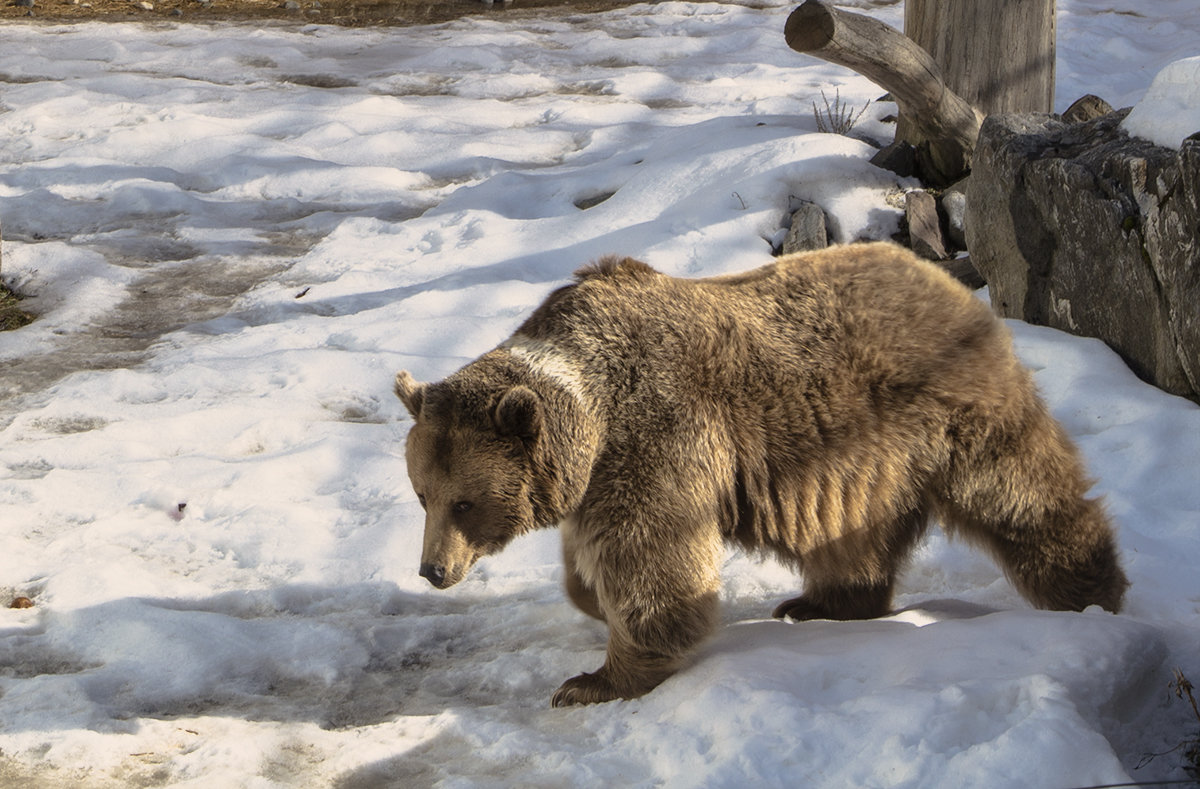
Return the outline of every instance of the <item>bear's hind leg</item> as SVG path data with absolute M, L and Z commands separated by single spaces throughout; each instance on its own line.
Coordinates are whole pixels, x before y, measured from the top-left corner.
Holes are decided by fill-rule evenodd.
M 993 554 L 1009 579 L 1025 598 L 1039 608 L 1080 611 L 1094 603 L 1113 613 L 1119 612 L 1128 582 L 1120 566 L 1114 538 L 1101 506 L 1097 501 L 1080 498 L 1029 509 L 1011 520 L 997 521 L 993 518 L 972 518 L 952 509 L 947 514 L 947 520 L 956 521 L 959 529 L 980 543 Z
M 1025 402 L 1019 419 L 991 430 L 981 446 L 959 453 L 952 467 L 941 516 L 949 529 L 981 544 L 993 554 L 1012 583 L 1034 606 L 1057 610 L 1082 610 L 1093 603 L 1117 613 L 1128 583 L 1119 563 L 1113 530 L 1099 502 L 1084 496 L 1089 485 L 1074 445 L 1037 399 Z

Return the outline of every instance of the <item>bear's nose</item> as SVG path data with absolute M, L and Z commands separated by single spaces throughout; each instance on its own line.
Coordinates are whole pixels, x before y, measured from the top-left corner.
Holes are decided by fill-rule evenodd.
M 421 563 L 419 571 L 419 575 L 427 579 L 430 583 L 436 587 L 441 588 L 445 578 L 445 568 L 439 565 L 435 565 L 428 563 Z

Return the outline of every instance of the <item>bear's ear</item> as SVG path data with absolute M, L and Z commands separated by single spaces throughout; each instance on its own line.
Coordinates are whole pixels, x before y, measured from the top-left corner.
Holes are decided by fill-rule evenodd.
M 395 378 L 395 392 L 415 420 L 419 416 L 424 398 L 426 385 L 416 381 L 407 370 L 398 372 Z
M 515 386 L 503 394 L 492 413 L 493 424 L 500 435 L 513 436 L 526 440 L 532 440 L 540 433 L 542 425 L 542 412 L 539 397 L 530 389 L 523 386 Z

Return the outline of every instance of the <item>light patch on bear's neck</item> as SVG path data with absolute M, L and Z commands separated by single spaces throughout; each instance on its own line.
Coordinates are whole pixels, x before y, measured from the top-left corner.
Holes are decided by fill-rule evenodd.
M 515 358 L 526 364 L 533 373 L 547 377 L 563 388 L 568 393 L 581 402 L 585 401 L 585 390 L 582 372 L 578 363 L 564 353 L 553 342 L 532 338 L 518 334 L 503 343 L 500 348 L 507 350 Z

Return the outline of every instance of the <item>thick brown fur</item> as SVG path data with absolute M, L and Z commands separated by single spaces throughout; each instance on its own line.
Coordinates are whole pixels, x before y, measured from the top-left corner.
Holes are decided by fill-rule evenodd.
M 851 619 L 887 614 L 897 574 L 931 518 L 990 552 L 1023 595 L 1038 607 L 1079 611 L 1092 603 L 1117 612 L 1127 583 L 1116 556 L 1113 532 L 1098 502 L 1085 498 L 1088 485 L 1077 451 L 1044 406 L 1015 356 L 1006 329 L 979 300 L 940 269 L 891 244 L 864 244 L 793 255 L 745 274 L 692 281 L 668 277 L 637 261 L 609 258 L 579 271 L 576 282 L 557 291 L 505 343 L 438 384 L 418 384 L 405 372 L 397 376 L 397 392 L 416 419 L 406 447 L 410 477 L 427 511 L 422 573 L 441 589 L 460 580 L 475 560 L 531 529 L 561 524 L 568 596 L 586 613 L 608 623 L 608 659 L 598 671 L 567 680 L 553 697 L 556 706 L 643 695 L 672 673 L 713 627 L 724 542 L 778 556 L 804 574 L 805 592 L 774 610 L 777 617 Z

